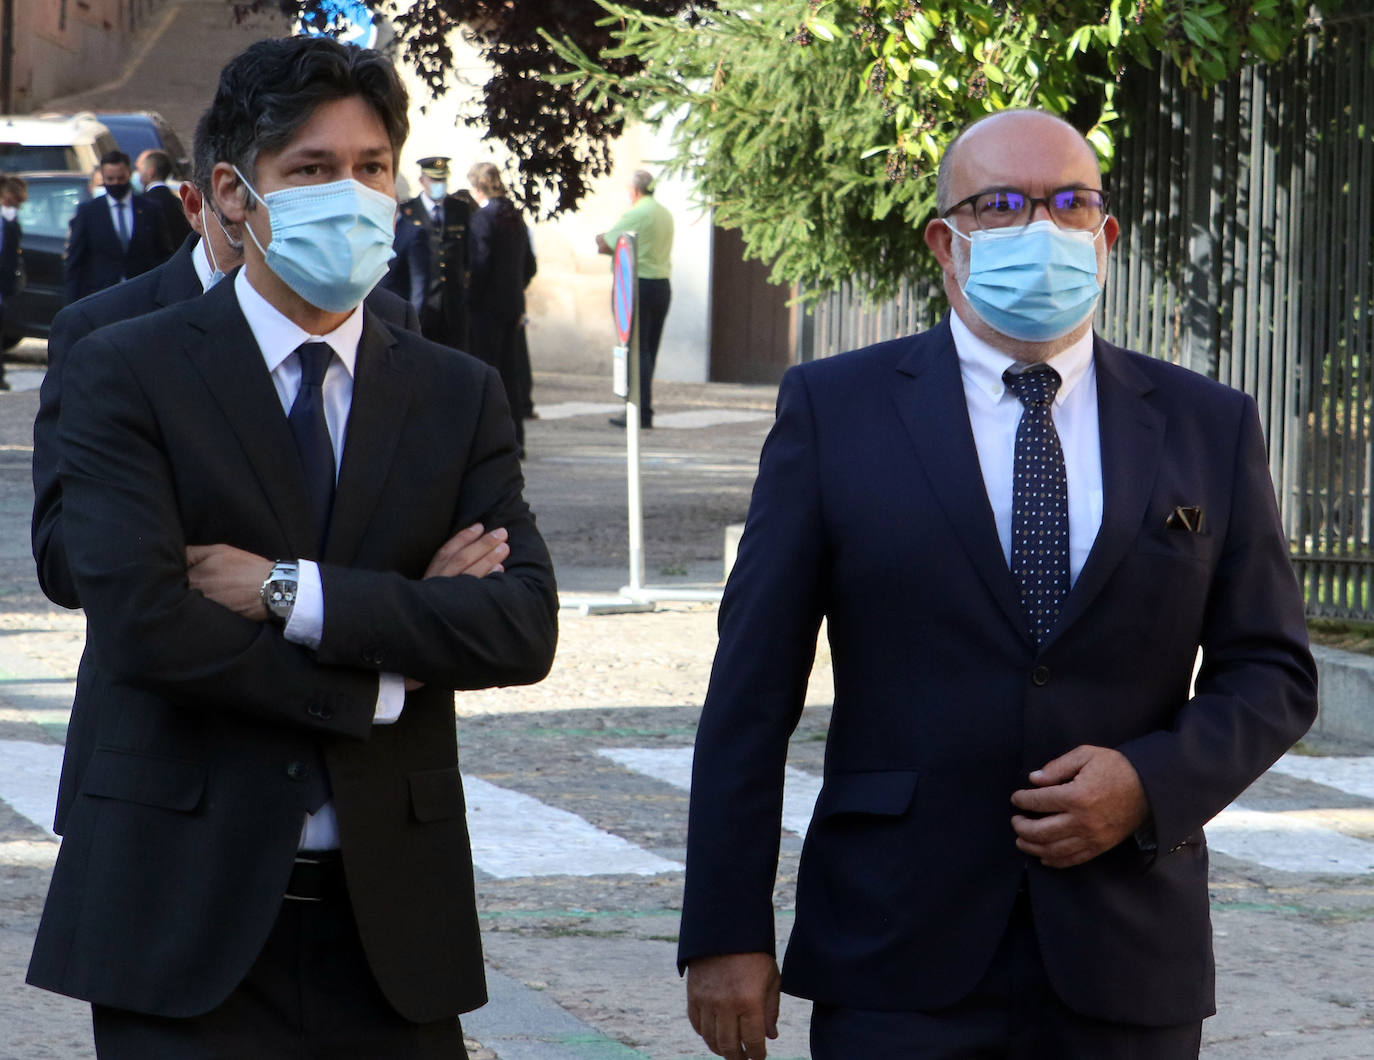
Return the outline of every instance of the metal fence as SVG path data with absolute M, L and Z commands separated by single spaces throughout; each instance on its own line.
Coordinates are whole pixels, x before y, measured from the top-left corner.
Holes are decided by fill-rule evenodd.
M 1129 122 L 1109 182 L 1122 234 L 1113 255 L 1096 326 L 1111 341 L 1177 362 L 1251 393 L 1259 405 L 1268 441 L 1271 468 L 1295 562 L 1313 616 L 1374 619 L 1374 509 L 1374 437 L 1371 433 L 1374 335 L 1374 4 L 1315 27 L 1303 52 L 1282 65 L 1252 67 L 1207 98 L 1185 89 L 1168 66 L 1128 84 Z M 865 305 L 859 292 L 843 290 L 819 303 L 801 335 L 799 357 L 823 356 L 930 326 L 943 298 L 928 285 L 916 283 L 882 306 Z

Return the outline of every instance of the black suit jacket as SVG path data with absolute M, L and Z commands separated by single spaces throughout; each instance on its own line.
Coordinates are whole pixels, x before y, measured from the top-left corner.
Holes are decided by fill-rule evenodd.
M 200 298 L 92 333 L 70 352 L 60 425 L 67 550 L 89 621 L 90 684 L 78 690 L 63 766 L 64 838 L 29 968 L 29 982 L 98 1003 L 166 1016 L 202 1014 L 220 1003 L 248 971 L 278 914 L 306 808 L 300 768 L 321 751 L 327 760 L 353 914 L 373 972 L 389 1003 L 408 1020 L 429 1021 L 473 1008 L 485 998 L 451 691 L 536 681 L 552 662 L 557 604 L 549 558 L 525 503 L 510 419 L 496 374 L 472 359 L 366 317 L 328 547 L 319 560 L 325 608 L 323 642 L 316 652 L 291 644 L 274 624 L 251 622 L 188 589 L 183 551 L 188 542 L 224 542 L 270 557 L 315 557 L 313 520 L 287 419 L 229 282 Z M 421 579 L 434 552 L 454 532 L 476 521 L 508 528 L 511 554 L 501 575 Z M 422 680 L 394 726 L 372 725 L 379 670 Z
M 526 227 L 517 209 L 504 197 L 497 197 L 472 212 L 469 222 L 468 264 L 469 268 L 468 302 L 474 312 L 480 312 L 505 323 L 515 323 L 525 314 L 524 290 L 536 271 L 536 263 Z
M 35 497 L 31 530 L 32 544 L 40 586 L 51 601 L 69 609 L 82 606 L 66 557 L 61 518 L 62 501 L 58 467 L 59 455 L 58 426 L 62 397 L 62 377 L 68 353 L 78 340 L 103 326 L 140 316 L 203 294 L 192 256 L 198 237 L 192 236 L 162 265 L 130 281 L 96 293 L 62 309 L 55 318 L 48 339 L 47 368 L 40 390 L 40 406 L 34 424 L 33 476 Z M 388 324 L 418 333 L 418 319 L 413 309 L 387 291 L 376 289 L 365 299 L 365 307 Z
M 110 203 L 105 195 L 79 205 L 71 222 L 65 262 L 67 301 L 74 302 L 80 298 L 146 272 L 165 261 L 173 252 L 174 246 L 167 232 L 161 209 L 143 196 L 131 195 L 133 226 L 127 249 L 121 245 L 114 226 Z
M 1046 968 L 1060 997 L 1079 1013 L 1106 1020 L 1162 1026 L 1200 1020 L 1214 1009 L 1204 823 L 1227 805 L 1305 731 L 1316 713 L 1315 670 L 1307 647 L 1304 610 L 1279 522 L 1255 405 L 1250 398 L 1186 370 L 1095 341 L 1104 495 L 1101 529 L 1050 638 L 1038 651 L 1029 634 L 984 488 L 950 329 L 947 322 L 933 331 L 791 369 L 784 378 L 741 545 L 720 612 L 720 643 L 699 730 L 693 780 L 680 958 L 773 949 L 773 889 L 787 740 L 801 709 L 820 620 L 827 618 L 835 685 L 823 783 L 802 855 L 793 929 L 783 969 L 784 990 L 830 1003 L 869 1009 L 932 1009 L 958 1002 L 981 979 L 1001 938 L 1022 880 L 1026 880 Z M 1133 763 L 1148 797 L 1157 853 L 1132 838 L 1080 867 L 1057 871 L 1028 860 L 1015 847 L 1010 797 L 1033 770 L 1082 743 L 1117 748 Z M 1205 509 L 1203 533 L 1167 526 L 1178 505 Z M 1204 656 L 1192 698 L 1188 692 L 1198 645 Z
M 193 230 L 185 215 L 180 196 L 165 184 L 160 184 L 147 190 L 144 194 L 145 198 L 156 205 L 161 212 L 167 233 L 172 246 L 178 246 L 187 238 L 193 234 Z

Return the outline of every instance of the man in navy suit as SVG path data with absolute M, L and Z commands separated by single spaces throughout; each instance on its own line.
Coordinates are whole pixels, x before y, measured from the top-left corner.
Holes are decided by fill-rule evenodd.
M 105 194 L 80 205 L 71 221 L 65 264 L 67 298 L 70 302 L 148 271 L 166 260 L 174 251 L 160 207 L 133 192 L 131 181 L 132 169 L 128 154 L 113 150 L 101 158 L 100 168 Z
M 1184 369 L 1110 345 L 1090 325 L 1117 225 L 1108 213 L 1095 154 L 1073 127 L 1041 111 L 999 112 L 969 127 L 948 149 L 939 172 L 939 212 L 924 233 L 942 268 L 952 314 L 932 331 L 791 369 L 784 379 L 735 567 L 721 608 L 719 648 L 697 738 L 679 960 L 687 968 L 689 1016 L 713 1052 L 732 1058 L 761 1058 L 776 1027 L 779 988 L 814 1001 L 811 1036 L 815 1060 L 984 1057 L 1174 1060 L 1198 1055 L 1202 1020 L 1215 1010 L 1204 826 L 1303 734 L 1316 713 L 1315 671 L 1252 399 Z M 775 959 L 773 893 L 788 737 L 799 717 L 821 618 L 826 618 L 836 680 L 823 783 L 801 858 L 795 920 L 780 978 Z

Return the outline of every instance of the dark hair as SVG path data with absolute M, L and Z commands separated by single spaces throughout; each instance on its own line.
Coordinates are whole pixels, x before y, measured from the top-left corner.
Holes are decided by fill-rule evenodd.
M 171 176 L 173 168 L 172 159 L 168 153 L 159 149 L 150 149 L 141 156 L 141 161 L 145 161 L 151 166 L 154 179 L 160 181 L 164 181 Z
M 223 68 L 214 100 L 197 128 L 197 138 L 211 158 L 210 167 L 221 161 L 236 165 L 251 181 L 259 152 L 283 149 L 322 103 L 359 96 L 374 109 L 385 129 L 396 159 L 408 134 L 407 94 L 391 62 L 377 52 L 322 37 L 297 37 L 259 41 L 248 47 Z M 195 165 L 198 185 L 202 166 L 201 147 L 197 145 Z
M 130 158 L 125 152 L 118 150 L 112 150 L 104 154 L 100 159 L 99 165 L 103 168 L 108 165 L 123 165 L 132 169 L 132 163 Z

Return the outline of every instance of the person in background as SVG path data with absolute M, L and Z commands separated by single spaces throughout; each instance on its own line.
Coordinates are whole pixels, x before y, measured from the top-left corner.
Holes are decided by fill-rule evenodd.
M 537 268 L 529 233 L 518 210 L 510 202 L 496 165 L 483 161 L 472 166 L 467 174 L 472 195 L 478 206 L 471 218 L 469 232 L 469 273 L 468 300 L 471 334 L 471 353 L 497 368 L 505 387 L 520 447 L 524 447 L 524 413 L 528 399 L 518 357 L 518 337 L 526 309 L 525 290 Z
M 0 334 L 3 334 L 5 302 L 23 287 L 22 227 L 18 218 L 18 211 L 27 199 L 27 183 L 21 176 L 10 174 L 0 174 Z M 0 391 L 8 391 L 11 387 L 5 375 L 3 355 L 0 355 Z
M 66 299 L 70 302 L 148 271 L 165 261 L 174 251 L 161 210 L 157 205 L 133 193 L 131 164 L 127 154 L 114 150 L 102 157 L 100 168 L 104 195 L 79 205 L 71 222 L 65 261 Z
M 635 171 L 628 186 L 631 206 L 608 231 L 596 237 L 598 253 L 611 255 L 621 234 L 632 233 L 636 236 L 638 290 L 640 383 L 639 388 L 640 426 L 646 428 L 653 428 L 652 384 L 662 332 L 671 300 L 671 256 L 674 227 L 671 213 L 657 201 L 654 195 L 655 182 L 652 174 L 642 169 Z M 625 425 L 624 417 L 613 417 L 610 423 L 621 428 Z
M 172 247 L 179 247 L 191 233 L 192 228 L 185 216 L 179 195 L 166 184 L 173 174 L 173 162 L 171 156 L 161 149 L 148 149 L 139 154 L 135 168 L 136 186 L 135 190 L 160 208 Z

